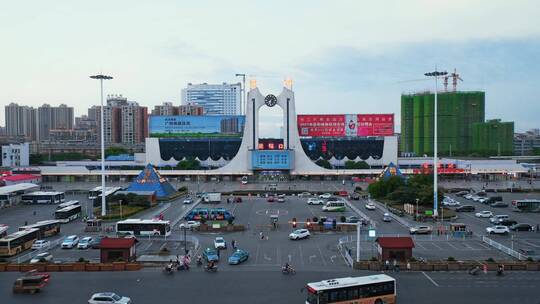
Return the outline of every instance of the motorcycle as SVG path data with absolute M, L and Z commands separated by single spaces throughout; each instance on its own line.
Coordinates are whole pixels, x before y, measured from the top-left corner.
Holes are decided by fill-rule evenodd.
M 477 275 L 479 273 L 480 269 L 478 266 L 475 267 L 469 270 L 469 274 L 475 276 L 473 275 Z
M 203 261 L 201 257 L 200 257 L 198 258 L 197 259 L 197 266 L 202 266 L 203 265 Z
M 504 269 L 503 267 L 499 267 L 497 271 L 497 276 L 503 276 L 504 274 Z
M 282 273 L 285 274 L 292 274 L 292 275 L 296 274 L 296 273 L 295 269 L 290 266 L 289 267 L 283 266 L 282 269 Z
M 165 274 L 169 274 L 169 275 L 174 273 L 174 269 L 171 265 L 167 265 L 163 270 L 163 271 Z
M 216 272 L 218 271 L 218 267 L 217 266 L 209 267 L 208 265 L 206 266 L 205 267 L 205 271 L 210 272 Z

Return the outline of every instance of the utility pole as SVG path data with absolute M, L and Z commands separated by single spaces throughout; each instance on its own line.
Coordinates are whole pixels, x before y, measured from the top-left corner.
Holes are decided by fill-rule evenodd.
M 434 192 L 433 217 L 437 217 L 438 215 L 438 158 L 437 152 L 438 146 L 438 94 L 438 77 L 447 75 L 448 74 L 445 70 L 444 72 L 435 71 L 423 74 L 428 77 L 433 77 L 435 82 L 434 103 L 434 154 L 433 158 L 434 180 L 433 190 Z
M 106 215 L 106 208 L 105 185 L 105 161 L 104 128 L 104 105 L 103 84 L 103 80 L 110 80 L 114 78 L 106 75 L 99 74 L 101 75 L 96 75 L 90 76 L 90 78 L 100 80 L 101 100 L 101 106 L 100 113 L 101 121 L 100 125 L 101 143 L 101 194 L 102 201 L 101 212 L 102 217 Z

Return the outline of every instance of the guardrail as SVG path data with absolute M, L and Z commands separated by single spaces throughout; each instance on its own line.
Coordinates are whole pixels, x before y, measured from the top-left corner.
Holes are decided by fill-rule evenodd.
M 343 199 L 343 200 L 347 206 L 363 218 L 367 220 L 371 226 L 371 227 L 375 228 L 376 226 L 376 222 L 372 220 L 365 214 L 352 204 L 349 200 L 345 199 Z
M 410 223 L 402 218 L 391 212 L 389 212 L 389 214 L 395 221 L 408 228 L 415 226 Z M 374 203 L 377 208 L 384 212 L 389 211 L 383 204 L 375 200 L 371 199 L 369 199 L 369 201 Z
M 338 249 L 340 253 L 344 259 L 346 264 L 350 267 L 353 267 L 354 263 L 354 261 L 349 252 L 349 248 L 347 248 L 346 243 L 350 243 L 349 238 L 348 236 L 344 237 L 341 237 L 338 242 Z
M 483 236 L 482 237 L 482 241 L 487 244 L 509 255 L 518 259 L 519 260 L 525 260 L 529 257 L 520 253 L 493 240 L 487 237 Z

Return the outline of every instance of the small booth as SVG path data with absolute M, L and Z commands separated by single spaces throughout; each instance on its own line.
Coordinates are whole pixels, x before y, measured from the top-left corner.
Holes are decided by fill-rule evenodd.
M 414 247 L 414 243 L 411 237 L 378 237 L 376 240 L 377 245 L 378 257 L 380 261 L 391 261 L 396 260 L 402 262 L 406 261 L 412 257 L 412 250 Z
M 136 238 L 103 238 L 99 246 L 100 250 L 100 259 L 101 263 L 109 263 L 114 262 L 119 260 L 128 261 L 132 261 L 136 259 L 136 250 L 135 252 Z
M 450 226 L 450 233 L 455 237 L 462 237 L 467 236 L 469 232 L 467 230 L 466 224 L 462 223 L 451 223 Z
M 92 219 L 87 219 L 86 222 L 85 232 L 98 232 L 102 231 L 102 221 L 103 220 L 94 218 Z
M 271 215 L 270 216 L 270 223 L 273 229 L 275 230 L 277 229 L 278 221 L 279 218 L 278 215 L 273 214 Z

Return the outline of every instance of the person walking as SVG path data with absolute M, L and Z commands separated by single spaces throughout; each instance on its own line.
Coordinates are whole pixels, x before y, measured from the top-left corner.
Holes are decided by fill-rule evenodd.
M 388 260 L 386 260 L 385 263 L 385 270 L 388 271 L 389 270 L 389 266 L 390 264 Z

